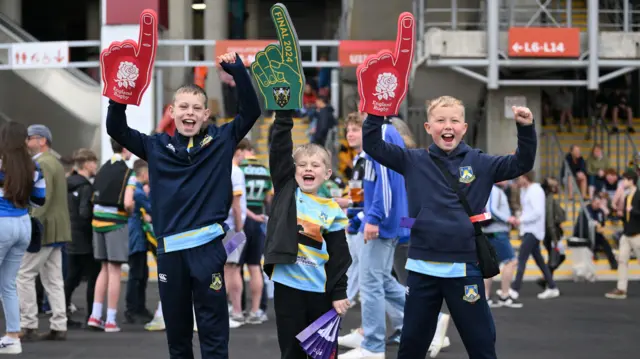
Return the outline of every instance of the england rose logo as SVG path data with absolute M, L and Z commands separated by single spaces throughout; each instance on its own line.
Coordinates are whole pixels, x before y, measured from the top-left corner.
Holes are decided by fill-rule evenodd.
M 388 72 L 385 72 L 378 75 L 375 90 L 374 96 L 377 96 L 378 100 L 388 100 L 395 97 L 395 91 L 398 85 L 398 81 L 396 76 L 392 73 Z
M 133 63 L 128 61 L 124 61 L 119 64 L 117 75 L 116 82 L 119 87 L 128 88 L 135 88 L 135 82 L 139 76 L 139 70 L 137 66 Z

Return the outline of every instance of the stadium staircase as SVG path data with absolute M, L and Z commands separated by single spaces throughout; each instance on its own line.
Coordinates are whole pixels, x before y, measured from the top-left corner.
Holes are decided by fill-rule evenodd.
M 545 126 L 539 141 L 540 163 L 542 178 L 549 176 L 559 178 L 562 164 L 571 145 L 575 144 L 581 147 L 583 157 L 588 158 L 593 144 L 598 143 L 603 145 L 605 152 L 619 172 L 625 171 L 636 150 L 635 145 L 640 139 L 640 135 L 623 133 L 613 135 L 609 135 L 610 128 L 601 121 L 593 120 L 596 124 L 595 129 L 590 129 L 586 124 L 574 125 L 572 132 L 559 132 L 556 125 Z M 581 209 L 582 203 L 588 203 L 588 199 L 583 199 L 578 195 L 569 196 L 564 191 L 556 196 L 567 213 L 567 220 L 563 224 L 564 236 L 569 237 L 573 235 L 573 227 Z M 596 262 L 596 276 L 598 280 L 616 280 L 616 271 L 611 270 L 608 262 L 602 253 L 599 253 Z M 621 223 L 617 221 L 607 221 L 604 235 L 614 247 L 614 252 L 617 256 L 617 246 L 613 238 L 615 234 L 621 230 Z M 554 275 L 559 279 L 572 278 L 572 268 L 571 249 L 567 248 L 567 259 Z M 631 261 L 629 271 L 630 278 L 640 279 L 640 265 L 636 259 Z M 526 277 L 535 276 L 542 276 L 534 261 L 530 259 L 527 264 Z M 519 247 L 518 232 L 512 231 L 512 243 L 515 249 Z M 640 119 L 635 119 L 635 127 L 640 129 Z M 547 259 L 548 253 L 543 248 L 543 254 Z M 590 132 L 590 136 L 586 135 Z
M 583 32 L 587 32 L 587 9 L 586 0 L 570 0 L 572 5 L 571 21 L 572 27 L 579 28 Z M 565 12 L 567 0 L 558 0 L 557 3 L 557 9 L 564 10 L 560 13 L 559 13 L 557 18 L 559 23 L 563 25 L 567 24 L 568 16 L 566 10 Z

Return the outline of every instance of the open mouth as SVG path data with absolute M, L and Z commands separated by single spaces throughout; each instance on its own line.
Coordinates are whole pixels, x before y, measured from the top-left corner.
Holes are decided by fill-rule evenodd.
M 454 135 L 452 134 L 444 134 L 441 136 L 445 143 L 452 143 L 454 140 Z
M 304 185 L 308 186 L 313 185 L 313 184 L 315 180 L 315 176 L 308 174 L 302 176 Z
M 186 119 L 182 121 L 183 125 L 186 130 L 193 130 L 195 126 L 196 122 L 194 121 L 196 120 Z

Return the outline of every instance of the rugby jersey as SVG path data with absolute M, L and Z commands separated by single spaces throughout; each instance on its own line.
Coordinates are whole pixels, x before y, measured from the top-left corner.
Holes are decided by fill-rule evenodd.
M 246 218 L 247 212 L 247 203 L 245 183 L 245 179 L 244 175 L 242 171 L 239 167 L 234 164 L 232 167 L 231 177 L 232 185 L 232 190 L 233 196 L 240 196 L 241 217 L 241 221 L 244 226 Z M 233 208 L 230 208 L 228 217 L 225 221 L 228 227 L 233 229 L 238 230 L 235 226 L 235 221 L 233 213 Z
M 39 207 L 45 204 L 46 187 L 45 180 L 39 165 L 35 163 L 36 168 L 34 174 L 33 186 L 29 200 L 30 207 Z M 28 208 L 16 208 L 15 204 L 4 198 L 4 190 L 3 186 L 5 178 L 5 173 L 0 169 L 0 217 L 20 217 L 28 214 Z M 0 168 L 2 168 L 2 161 L 0 161 Z
M 261 214 L 265 213 L 265 200 L 268 194 L 272 193 L 273 186 L 269 169 L 263 165 L 253 156 L 248 156 L 238 165 L 245 175 L 247 208 L 256 214 Z
M 327 275 L 325 269 L 325 265 L 329 259 L 327 244 L 322 234 L 339 231 L 343 231 L 348 224 L 348 220 L 344 212 L 334 200 L 320 197 L 302 192 L 298 187 L 296 193 L 296 200 L 298 227 L 298 248 L 297 261 L 293 264 L 276 264 L 272 276 L 273 281 L 299 290 L 322 293 L 326 292 Z
M 94 212 L 93 210 L 94 218 L 92 222 L 93 231 L 102 233 L 112 231 L 125 227 L 128 221 L 129 215 L 125 210 L 110 206 L 105 206 L 94 204 Z M 114 154 L 111 158 L 111 165 L 118 161 L 124 161 L 120 154 Z M 127 180 L 127 187 L 131 180 L 130 176 Z

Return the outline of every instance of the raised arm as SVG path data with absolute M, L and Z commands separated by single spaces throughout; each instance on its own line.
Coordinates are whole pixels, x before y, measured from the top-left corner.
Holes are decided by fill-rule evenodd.
M 494 174 L 493 183 L 495 183 L 516 178 L 532 170 L 535 160 L 537 148 L 537 137 L 534 125 L 523 125 L 517 124 L 518 147 L 513 155 L 499 156 L 493 156 L 485 154 L 481 154 L 482 158 L 487 162 L 488 172 Z
M 221 62 L 222 68 L 233 77 L 236 87 L 240 110 L 238 114 L 230 125 L 236 142 L 238 142 L 244 138 L 254 125 L 261 113 L 257 96 L 249 75 L 248 71 L 239 56 L 236 53 L 236 59 L 234 63 Z
M 147 150 L 149 147 L 150 137 L 136 130 L 129 127 L 127 123 L 126 112 L 127 105 L 121 104 L 110 99 L 106 122 L 107 132 L 109 136 L 132 153 L 143 160 L 147 161 Z
M 293 144 L 291 132 L 293 125 L 293 111 L 289 110 L 277 111 L 273 125 L 271 144 L 269 152 L 269 165 L 275 193 L 279 191 L 285 183 L 295 175 L 295 166 L 292 155 L 293 153 Z
M 363 148 L 364 152 L 372 157 L 376 161 L 382 165 L 402 174 L 404 173 L 405 159 L 407 154 L 407 150 L 397 145 L 388 143 L 384 140 L 382 128 L 384 121 L 383 117 L 372 115 L 368 115 L 363 124 Z

